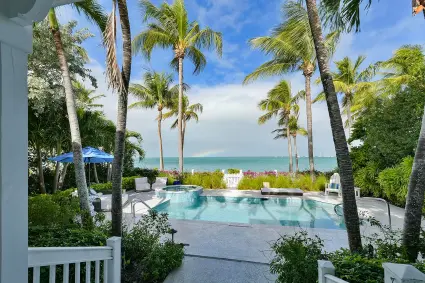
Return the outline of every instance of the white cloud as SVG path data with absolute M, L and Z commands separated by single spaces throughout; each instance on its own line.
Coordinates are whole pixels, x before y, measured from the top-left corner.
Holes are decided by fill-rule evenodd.
M 190 156 L 206 151 L 214 151 L 223 156 L 266 156 L 287 155 L 287 142 L 282 140 L 275 141 L 270 133 L 275 127 L 275 122 L 271 121 L 264 125 L 259 126 L 256 121 L 262 113 L 257 106 L 258 101 L 266 96 L 268 90 L 274 86 L 277 81 L 268 81 L 255 83 L 245 86 L 238 84 L 203 85 L 193 85 L 188 94 L 191 103 L 201 103 L 204 107 L 204 111 L 200 116 L 199 124 L 191 121 L 188 125 L 185 141 L 185 155 Z M 152 110 L 138 109 L 128 111 L 128 117 L 127 128 L 141 133 L 144 139 L 143 146 L 148 156 L 159 156 L 156 115 L 158 111 Z M 328 155 L 334 154 L 331 132 L 325 104 L 313 105 L 315 150 L 317 154 L 322 153 Z M 104 78 L 104 69 L 98 62 L 94 61 L 88 66 L 92 70 L 92 74 L 97 78 L 99 87 L 96 93 L 102 93 L 107 96 L 101 99 L 100 103 L 104 104 L 104 112 L 109 119 L 116 122 L 117 104 L 117 96 L 108 90 Z M 165 156 L 177 156 L 177 144 L 178 140 L 177 131 L 169 129 L 173 119 L 163 122 L 163 132 L 164 152 Z M 288 77 L 291 81 L 294 93 L 303 88 L 304 84 L 303 78 L 299 73 Z M 300 136 L 298 146 L 300 155 L 307 155 L 307 145 L 306 138 Z M 300 124 L 306 125 L 305 110 L 304 102 L 301 102 Z M 313 85 L 313 90 L 316 91 L 317 87 Z M 132 103 L 133 98 L 129 97 Z

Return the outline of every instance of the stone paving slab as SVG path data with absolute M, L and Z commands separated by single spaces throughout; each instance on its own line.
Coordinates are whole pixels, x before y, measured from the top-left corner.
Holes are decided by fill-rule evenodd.
M 269 269 L 269 265 L 260 263 L 226 260 L 201 257 L 185 256 L 182 266 L 171 273 L 163 283 L 247 283 L 264 283 L 275 282 L 276 276 L 270 273 Z

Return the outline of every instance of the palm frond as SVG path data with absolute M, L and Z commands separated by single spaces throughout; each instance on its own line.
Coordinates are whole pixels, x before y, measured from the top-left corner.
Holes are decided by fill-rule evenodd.
M 84 14 L 88 20 L 89 21 L 99 27 L 102 32 L 105 30 L 108 18 L 104 11 L 103 7 L 95 0 L 83 0 L 85 1 L 76 2 L 71 4 L 77 11 L 80 15 Z
M 259 78 L 262 78 L 272 76 L 280 75 L 294 70 L 299 67 L 298 66 L 295 62 L 289 62 L 285 60 L 282 60 L 282 58 L 275 58 L 263 64 L 253 71 L 253 72 L 244 78 L 243 84 L 247 84 Z
M 108 86 L 109 87 L 115 90 L 119 93 L 124 89 L 124 85 L 119 66 L 117 61 L 116 52 L 116 3 L 117 2 L 113 1 L 113 8 L 111 13 L 108 18 L 107 23 L 105 30 L 103 34 L 103 43 L 107 51 L 106 62 L 106 71 Z
M 194 74 L 199 74 L 205 67 L 207 62 L 205 57 L 201 51 L 195 47 L 193 46 L 191 46 L 186 49 L 186 56 L 191 59 L 191 60 L 195 66 Z
M 190 40 L 196 47 L 201 48 L 211 49 L 213 46 L 220 58 L 222 55 L 223 42 L 222 37 L 222 33 L 214 31 L 208 27 L 201 30 L 193 36 Z
M 313 103 L 326 101 L 326 96 L 324 92 L 322 90 L 322 92 L 318 94 L 312 102 L 313 102 Z
M 178 120 L 176 119 L 173 123 L 170 128 L 173 129 L 175 129 L 178 125 Z

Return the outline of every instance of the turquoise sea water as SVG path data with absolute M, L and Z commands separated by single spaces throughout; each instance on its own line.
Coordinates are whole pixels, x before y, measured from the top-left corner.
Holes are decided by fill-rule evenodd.
M 281 199 L 275 198 L 268 199 L 258 198 L 229 197 L 217 196 L 200 196 L 192 201 L 184 202 L 170 200 L 161 204 L 154 208 L 156 211 L 168 213 L 169 217 L 173 219 L 196 220 L 206 221 L 227 222 L 250 224 L 261 224 L 287 226 L 293 226 L 305 228 L 345 229 L 343 219 L 335 214 L 333 210 L 334 205 L 315 201 L 296 198 L 285 198 Z
M 232 168 L 242 169 L 244 171 L 250 170 L 257 172 L 277 170 L 280 172 L 284 172 L 288 171 L 289 157 L 186 157 L 184 160 L 185 171 L 191 171 L 193 168 L 196 171 L 211 171 Z M 331 171 L 337 167 L 336 157 L 315 157 L 314 161 L 316 170 L 321 171 Z M 159 158 L 146 158 L 140 162 L 136 162 L 136 167 L 149 168 L 159 168 Z M 178 157 L 164 157 L 164 166 L 166 170 L 178 169 Z M 299 157 L 299 167 L 301 171 L 308 170 L 309 166 L 308 157 Z M 294 167 L 295 165 L 295 158 L 294 160 Z

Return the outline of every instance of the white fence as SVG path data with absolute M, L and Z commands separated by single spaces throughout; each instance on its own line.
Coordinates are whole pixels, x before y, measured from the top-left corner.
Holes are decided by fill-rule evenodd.
M 243 173 L 241 169 L 240 172 L 236 174 L 224 174 L 224 180 L 225 183 L 227 188 L 236 188 L 243 177 Z M 224 173 L 224 169 L 223 172 Z
M 117 283 L 121 282 L 121 237 L 112 237 L 107 240 L 107 246 L 101 247 L 50 247 L 28 248 L 28 267 L 33 269 L 33 283 L 40 283 L 40 267 L 49 266 L 49 283 L 56 283 L 56 269 L 57 265 L 63 265 L 63 283 L 69 283 L 70 275 L 70 265 L 74 263 L 75 271 L 75 283 L 80 283 L 81 279 L 81 263 L 85 263 L 85 282 L 90 282 L 101 283 L 101 262 L 103 262 L 103 283 Z M 92 261 L 95 265 L 95 274 L 91 277 L 91 271 Z M 92 280 L 94 276 L 94 281 Z
M 425 275 L 417 269 L 411 265 L 405 264 L 383 263 L 384 273 L 384 283 L 425 283 Z M 331 262 L 327 261 L 319 260 L 318 263 L 318 269 L 319 283 L 349 283 L 341 279 L 335 277 L 335 268 Z

